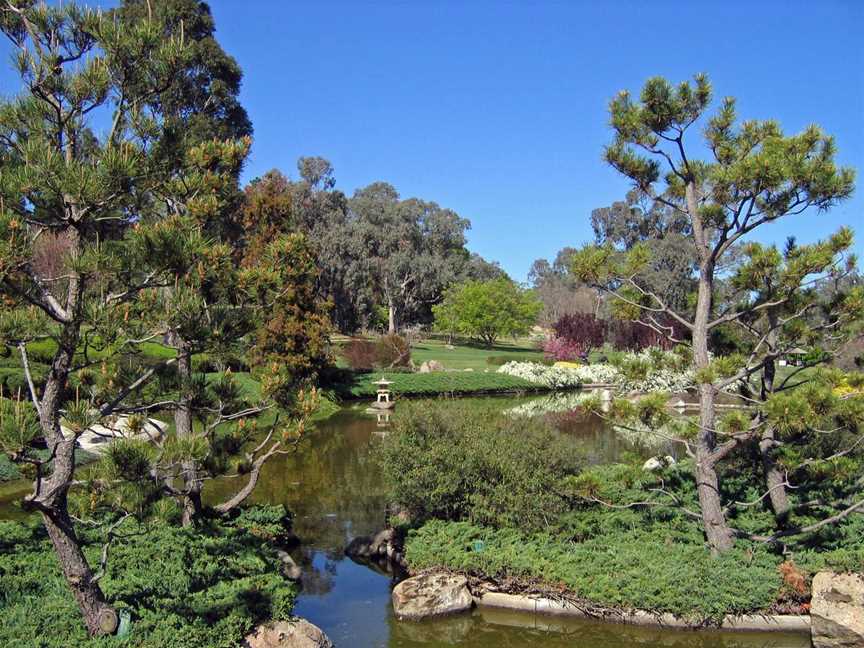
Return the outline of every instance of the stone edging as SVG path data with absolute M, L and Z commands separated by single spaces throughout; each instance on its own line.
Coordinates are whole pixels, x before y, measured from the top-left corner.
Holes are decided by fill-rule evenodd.
M 507 594 L 495 592 L 487 592 L 479 596 L 474 596 L 474 601 L 477 606 L 483 606 L 525 611 L 537 614 L 559 615 L 646 626 L 662 626 L 689 629 L 696 629 L 702 627 L 668 613 L 656 614 L 639 610 L 631 612 L 615 612 L 600 616 L 588 613 L 571 603 L 540 597 Z M 748 615 L 738 616 L 726 615 L 719 627 L 720 629 L 736 631 L 777 631 L 810 633 L 810 617 L 805 615 Z

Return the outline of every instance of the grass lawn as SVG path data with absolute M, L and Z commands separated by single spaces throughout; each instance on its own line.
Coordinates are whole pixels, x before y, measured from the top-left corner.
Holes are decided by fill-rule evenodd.
M 500 342 L 490 348 L 464 341 L 454 344 L 452 348 L 448 348 L 445 341 L 430 338 L 412 346 L 412 361 L 418 366 L 426 361 L 435 360 L 443 364 L 445 368 L 463 370 L 470 367 L 475 370 L 494 369 L 504 362 L 493 365 L 486 360 L 491 357 L 505 361 L 515 360 L 520 361 L 539 361 L 543 359 L 543 353 L 535 348 L 528 340 L 506 341 Z

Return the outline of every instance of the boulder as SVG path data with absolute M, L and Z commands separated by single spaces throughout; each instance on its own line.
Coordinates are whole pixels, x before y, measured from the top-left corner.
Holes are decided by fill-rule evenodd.
M 320 628 L 301 618 L 290 621 L 281 621 L 268 623 L 258 627 L 244 639 L 243 648 L 333 648 L 333 644 Z
M 439 371 L 444 371 L 445 369 L 443 364 L 433 359 L 434 360 L 429 360 L 422 363 L 419 369 L 419 373 L 427 373 Z
M 812 582 L 811 619 L 812 640 L 814 648 L 848 648 L 864 646 L 864 575 L 857 573 L 839 574 L 831 572 L 818 572 Z
M 386 556 L 390 545 L 394 543 L 396 536 L 394 529 L 390 528 L 369 536 L 359 536 L 351 540 L 345 550 L 346 555 L 353 558 L 357 558 L 366 559 Z
M 399 619 L 416 620 L 432 616 L 439 616 L 469 610 L 472 605 L 472 596 L 467 585 L 467 579 L 463 576 L 440 573 L 428 573 L 409 578 L 398 584 L 392 592 L 393 611 Z
M 643 465 L 643 470 L 653 472 L 675 464 L 676 462 L 674 457 L 668 455 L 666 456 L 657 456 L 649 458 Z
M 403 535 L 394 528 L 388 528 L 369 536 L 360 536 L 351 540 L 345 550 L 345 554 L 354 560 L 364 563 L 376 565 L 388 573 L 396 572 L 402 574 L 407 567 L 404 557 L 403 548 Z

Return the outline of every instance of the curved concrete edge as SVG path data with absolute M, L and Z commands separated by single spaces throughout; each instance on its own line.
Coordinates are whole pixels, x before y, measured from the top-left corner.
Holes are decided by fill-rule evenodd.
M 640 610 L 629 612 L 610 612 L 598 615 L 582 609 L 573 603 L 532 596 L 488 592 L 474 598 L 475 605 L 525 611 L 537 614 L 559 615 L 645 626 L 663 626 L 690 629 L 697 629 L 703 627 L 668 613 L 656 614 Z M 803 615 L 745 615 L 739 616 L 727 615 L 719 626 L 720 629 L 738 631 L 776 631 L 810 633 L 810 617 Z

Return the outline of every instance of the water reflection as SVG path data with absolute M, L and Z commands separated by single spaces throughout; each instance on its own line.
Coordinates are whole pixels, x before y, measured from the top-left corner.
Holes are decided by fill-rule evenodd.
M 390 617 L 391 631 L 389 643 L 378 645 L 390 648 L 407 648 L 456 645 L 466 648 L 498 648 L 540 646 L 547 648 L 803 648 L 810 646 L 809 637 L 805 635 L 770 633 L 721 633 L 714 631 L 673 631 L 656 628 L 644 628 L 591 621 L 552 617 L 481 607 L 466 615 L 417 623 L 400 622 Z

